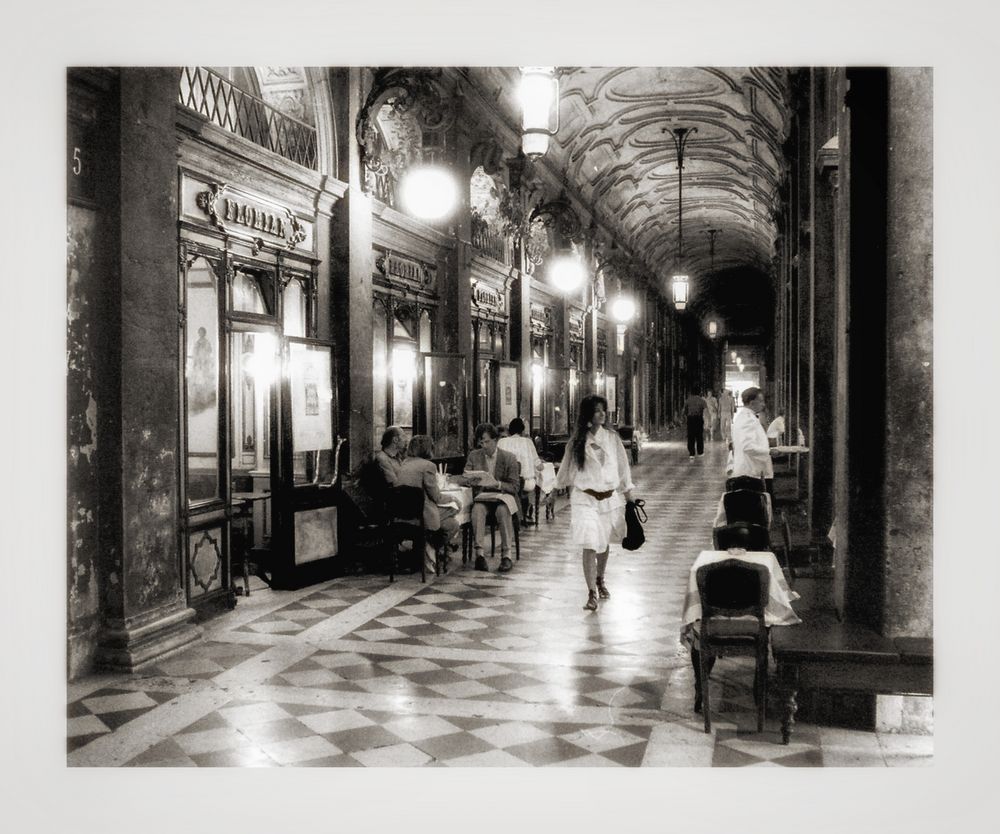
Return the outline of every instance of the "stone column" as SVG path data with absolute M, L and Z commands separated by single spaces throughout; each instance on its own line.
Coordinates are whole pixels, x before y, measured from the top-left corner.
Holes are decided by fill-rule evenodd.
M 180 570 L 178 526 L 179 375 L 177 138 L 175 116 L 179 75 L 177 69 L 122 69 L 119 76 L 119 179 L 117 192 L 120 236 L 114 246 L 118 270 L 112 270 L 106 360 L 119 366 L 117 385 L 103 413 L 99 434 L 120 445 L 103 459 L 102 484 L 107 491 L 100 509 L 103 623 L 97 655 L 99 666 L 133 670 L 200 638 L 201 629 L 193 624 L 194 611 L 187 606 Z
M 438 349 L 463 355 L 465 359 L 466 380 L 465 393 L 467 405 L 466 414 L 466 437 L 469 445 L 473 443 L 472 436 L 478 370 L 474 365 L 474 350 L 472 342 L 472 327 L 471 266 L 473 254 L 471 243 L 471 220 L 469 184 L 471 176 L 470 160 L 471 142 L 469 131 L 474 125 L 469 123 L 470 116 L 460 109 L 456 125 L 449 137 L 454 144 L 452 159 L 453 173 L 458 183 L 459 203 L 454 212 L 452 226 L 454 245 L 439 264 L 438 293 L 439 298 Z M 480 420 L 486 420 L 489 415 L 480 415 Z
M 374 267 L 372 245 L 372 198 L 362 189 L 363 177 L 356 131 L 356 119 L 365 95 L 362 89 L 362 70 L 353 68 L 332 70 L 331 77 L 338 122 L 347 126 L 347 140 L 340 148 L 340 177 L 348 183 L 348 191 L 335 208 L 330 237 L 332 296 L 339 324 L 334 333 L 338 363 L 340 425 L 347 427 L 349 468 L 354 470 L 371 454 L 373 443 L 373 383 L 372 276 Z
M 928 68 L 889 69 L 889 146 L 887 272 L 887 352 L 885 504 L 885 606 L 882 631 L 888 636 L 932 636 L 933 403 L 932 322 L 933 161 L 932 156 L 932 70 Z

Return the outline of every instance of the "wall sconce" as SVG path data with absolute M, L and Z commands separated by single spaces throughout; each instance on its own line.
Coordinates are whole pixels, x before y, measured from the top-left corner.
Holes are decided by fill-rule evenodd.
M 398 384 L 404 385 L 413 381 L 416 375 L 416 371 L 415 352 L 413 348 L 405 346 L 397 346 L 393 348 L 392 359 L 392 370 L 394 381 Z
M 731 351 L 730 354 L 730 359 L 734 362 L 738 359 L 738 355 L 736 351 Z
M 716 321 L 712 320 L 708 324 L 708 331 L 710 339 L 716 339 L 718 332 L 718 326 Z
M 620 323 L 616 325 L 616 344 L 617 354 L 620 356 L 624 354 L 625 346 L 625 336 L 627 329 L 627 325 Z
M 402 174 L 399 185 L 401 205 L 406 211 L 419 219 L 428 220 L 439 220 L 449 215 L 455 208 L 459 199 L 458 187 L 454 177 L 445 167 L 438 165 L 417 165 L 408 169 Z
M 521 80 L 519 90 L 519 97 L 522 109 L 522 150 L 525 156 L 533 160 L 540 158 L 548 151 L 549 138 L 557 133 L 559 126 L 559 86 L 554 67 L 521 67 Z
M 543 368 L 541 364 L 537 362 L 533 362 L 531 366 L 532 378 L 533 385 L 540 389 L 543 377 Z
M 277 340 L 272 332 L 266 331 L 253 333 L 253 352 L 243 354 L 242 361 L 244 374 L 262 388 L 267 388 L 278 375 L 279 369 L 279 360 L 277 356 Z
M 578 290 L 585 280 L 585 273 L 583 265 L 577 256 L 569 254 L 555 256 L 549 261 L 548 274 L 554 286 L 562 292 L 569 293 Z

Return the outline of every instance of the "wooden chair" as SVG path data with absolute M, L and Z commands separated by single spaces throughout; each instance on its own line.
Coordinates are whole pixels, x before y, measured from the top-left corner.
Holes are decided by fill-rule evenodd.
M 771 547 L 769 533 L 767 529 L 758 525 L 738 522 L 713 529 L 713 539 L 716 550 L 726 550 L 736 547 L 749 551 L 770 551 Z
M 746 489 L 741 489 L 726 492 L 722 498 L 728 524 L 743 523 L 758 525 L 767 529 L 770 525 L 768 514 L 767 498 L 765 493 Z
M 414 552 L 419 560 L 422 582 L 426 582 L 426 572 L 424 554 L 425 546 L 433 536 L 426 530 L 424 524 L 424 491 L 421 487 L 396 486 L 389 489 L 388 507 L 390 516 L 388 530 L 390 545 L 390 569 L 389 581 L 393 583 L 398 561 L 399 545 L 404 541 L 411 541 Z M 436 547 L 436 573 L 440 561 L 439 548 Z
M 757 731 L 763 732 L 766 704 L 769 632 L 764 619 L 769 592 L 769 575 L 766 567 L 733 558 L 699 567 L 696 577 L 702 612 L 697 631 L 699 647 L 691 652 L 696 675 L 696 711 L 700 704 L 703 712 L 705 733 L 711 732 L 709 676 L 717 653 L 750 655 L 756 658 L 754 685 L 754 697 L 757 708 Z
M 759 492 L 766 492 L 766 486 L 763 477 L 747 476 L 735 476 L 727 479 L 726 484 L 726 492 L 738 490 L 749 490 Z

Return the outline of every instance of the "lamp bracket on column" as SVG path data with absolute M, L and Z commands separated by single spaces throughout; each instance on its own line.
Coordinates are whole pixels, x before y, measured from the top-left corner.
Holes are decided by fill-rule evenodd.
M 452 102 L 443 96 L 440 87 L 442 72 L 441 68 L 381 67 L 375 70 L 372 86 L 356 120 L 356 134 L 359 145 L 362 166 L 380 174 L 385 166 L 378 153 L 378 133 L 375 121 L 380 108 L 387 103 L 399 114 L 413 112 L 421 129 L 427 131 L 444 131 L 451 127 L 455 120 L 456 113 Z

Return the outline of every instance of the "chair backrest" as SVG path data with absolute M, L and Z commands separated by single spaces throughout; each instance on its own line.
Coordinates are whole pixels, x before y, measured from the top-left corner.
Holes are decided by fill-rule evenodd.
M 374 458 L 370 458 L 358 468 L 358 482 L 372 500 L 379 502 L 385 502 L 388 498 L 389 487 L 382 469 Z
M 729 492 L 739 490 L 749 490 L 759 492 L 765 492 L 766 490 L 764 479 L 762 477 L 748 476 L 737 476 L 726 479 L 726 491 Z
M 727 523 L 736 523 L 740 522 L 768 527 L 767 499 L 765 493 L 748 490 L 737 490 L 724 493 L 723 500 Z
M 760 525 L 738 522 L 713 529 L 714 544 L 717 550 L 727 550 L 734 547 L 738 547 L 750 551 L 770 551 L 769 531 Z
M 423 525 L 424 495 L 423 488 L 410 486 L 395 486 L 388 489 L 388 509 L 390 517 L 394 522 L 403 522 Z
M 695 574 L 702 608 L 702 620 L 717 616 L 730 617 L 752 615 L 763 621 L 769 590 L 769 574 L 766 566 L 733 558 L 701 566 Z

